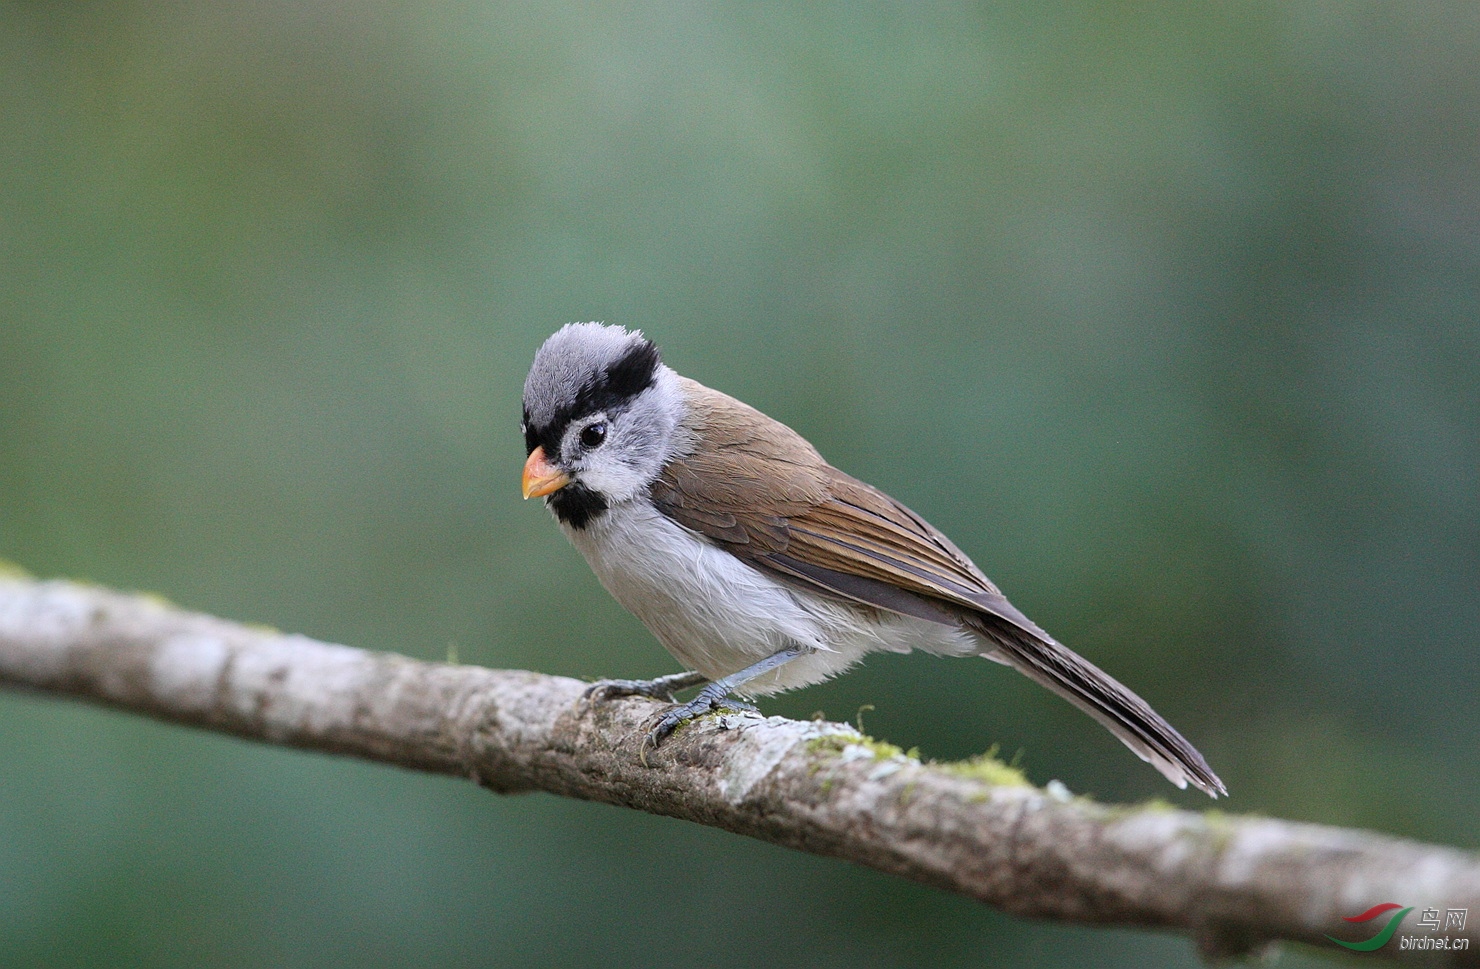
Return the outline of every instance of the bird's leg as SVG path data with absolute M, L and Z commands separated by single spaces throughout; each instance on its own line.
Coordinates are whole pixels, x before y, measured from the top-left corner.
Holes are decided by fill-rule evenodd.
M 583 702 L 600 702 L 610 699 L 629 696 L 641 696 L 675 702 L 674 692 L 707 683 L 709 679 L 696 671 L 685 671 L 648 680 L 602 679 L 587 688 L 582 695 Z
M 655 748 L 684 721 L 727 705 L 727 698 L 731 692 L 760 676 L 777 668 L 798 657 L 812 652 L 812 648 L 795 645 L 782 649 L 760 661 L 735 673 L 709 683 L 691 700 L 663 714 L 647 737 L 647 745 Z

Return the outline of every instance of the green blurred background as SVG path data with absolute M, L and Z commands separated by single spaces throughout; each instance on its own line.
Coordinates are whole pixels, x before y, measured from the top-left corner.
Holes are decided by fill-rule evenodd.
M 519 388 L 533 350 L 559 324 L 590 318 L 644 328 L 677 368 L 799 428 L 834 462 L 905 500 L 955 538 L 1031 617 L 1142 693 L 1204 751 L 1234 792 L 1227 809 L 1382 830 L 1473 847 L 1480 786 L 1480 516 L 1477 512 L 1480 337 L 1480 22 L 1474 3 L 552 3 L 285 2 L 0 3 L 0 554 L 34 572 L 156 592 L 191 608 L 365 647 L 584 677 L 667 673 L 675 663 L 606 596 L 538 504 L 519 501 Z M 0 964 L 7 966 L 650 966 L 682 961 L 815 966 L 1194 966 L 1193 947 L 1180 937 L 1024 922 L 936 891 L 683 823 L 539 795 L 499 799 L 466 783 L 244 743 L 58 700 L 0 693 Z M 868 732 L 941 759 L 1000 746 L 1034 778 L 1114 800 L 1164 797 L 1200 809 L 1074 709 L 994 664 L 887 654 L 841 680 L 766 702 L 767 712 L 850 720 L 864 704 Z

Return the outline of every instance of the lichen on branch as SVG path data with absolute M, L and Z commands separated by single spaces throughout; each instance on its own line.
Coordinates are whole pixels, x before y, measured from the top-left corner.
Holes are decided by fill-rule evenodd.
M 995 759 L 933 765 L 844 725 L 729 712 L 698 719 L 644 757 L 646 729 L 664 705 L 633 697 L 592 705 L 581 701 L 586 684 L 566 678 L 411 660 L 186 612 L 154 598 L 59 581 L 41 582 L 0 570 L 0 685 L 64 694 L 198 728 L 464 777 L 500 793 L 539 790 L 695 821 L 815 854 L 838 857 L 968 896 L 1021 916 L 1182 931 L 1208 956 L 1240 955 L 1281 939 L 1331 947 L 1327 937 L 1366 938 L 1343 918 L 1390 899 L 1480 912 L 1480 856 L 1367 832 L 1277 820 L 1175 810 L 1161 803 L 1117 808 L 1070 796 L 1060 785 L 1041 790 Z M 1472 948 L 1445 952 L 1455 965 L 1480 965 L 1479 918 L 1455 934 Z

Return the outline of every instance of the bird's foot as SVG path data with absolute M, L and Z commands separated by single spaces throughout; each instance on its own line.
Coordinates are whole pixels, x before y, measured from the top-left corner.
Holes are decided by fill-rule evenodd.
M 682 672 L 647 680 L 605 679 L 595 682 L 582 693 L 582 703 L 599 703 L 607 700 L 630 696 L 641 696 L 676 703 L 674 695 L 677 691 L 707 683 L 706 677 L 696 672 Z
M 645 749 L 655 749 L 682 724 L 704 714 L 718 710 L 757 711 L 754 705 L 730 697 L 721 689 L 715 689 L 719 684 L 710 684 L 690 701 L 676 706 L 661 715 L 646 738 Z

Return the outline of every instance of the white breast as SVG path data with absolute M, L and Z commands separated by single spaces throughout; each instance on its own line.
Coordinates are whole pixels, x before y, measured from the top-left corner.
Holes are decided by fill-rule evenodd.
M 604 586 L 619 603 L 639 618 L 678 661 L 713 680 L 734 673 L 788 646 L 801 644 L 817 650 L 751 682 L 742 693 L 762 695 L 821 681 L 849 667 L 869 652 L 884 650 L 902 652 L 915 648 L 960 656 L 980 652 L 983 645 L 964 630 L 902 616 L 861 609 L 784 585 L 672 521 L 643 501 L 620 503 L 580 530 L 562 527 Z

